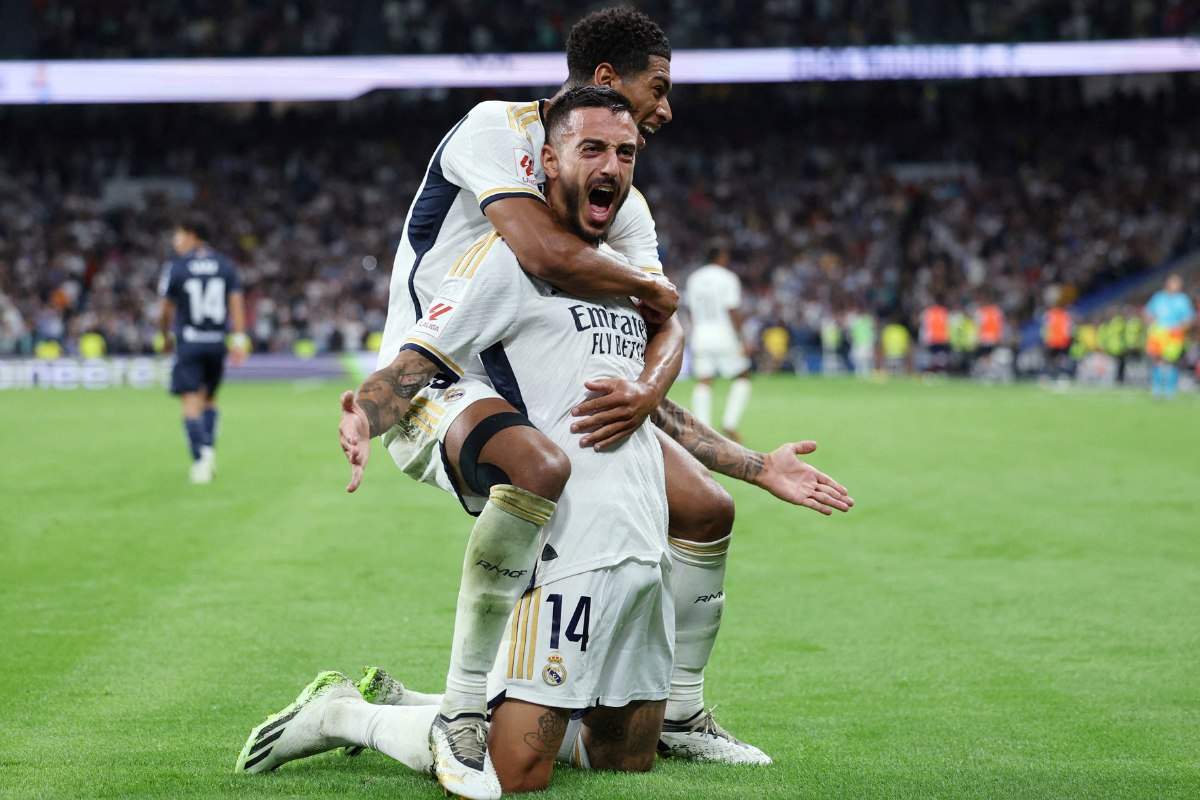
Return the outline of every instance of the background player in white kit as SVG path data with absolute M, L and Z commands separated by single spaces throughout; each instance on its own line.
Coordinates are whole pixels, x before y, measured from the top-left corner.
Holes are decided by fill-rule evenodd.
M 346 677 L 323 672 L 291 708 L 253 732 L 239 759 L 239 769 L 261 770 L 346 743 L 377 748 L 420 770 L 436 763 L 438 778 L 449 792 L 474 798 L 545 788 L 572 710 L 598 706 L 577 745 L 580 763 L 608 769 L 649 769 L 654 759 L 670 684 L 674 636 L 674 611 L 668 576 L 667 509 L 662 450 L 649 421 L 615 446 L 599 451 L 574 447 L 571 408 L 586 396 L 585 381 L 602 377 L 635 378 L 643 368 L 648 326 L 629 298 L 586 301 L 561 292 L 524 272 L 510 248 L 492 233 L 468 251 L 476 253 L 442 282 L 437 299 L 454 313 L 435 326 L 423 322 L 413 326 L 394 363 L 363 385 L 357 406 L 343 419 L 342 434 L 349 448 L 362 448 L 365 465 L 369 438 L 412 407 L 402 391 L 387 399 L 371 385 L 394 386 L 393 376 L 444 377 L 445 383 L 432 400 L 449 405 L 472 357 L 502 343 L 514 378 L 522 387 L 529 419 L 558 447 L 569 450 L 574 474 L 557 504 L 511 485 L 492 485 L 489 500 L 540 529 L 553 514 L 540 539 L 541 557 L 531 582 L 527 564 L 483 552 L 471 555 L 489 571 L 505 572 L 531 587 L 513 618 L 508 656 L 496 660 L 490 695 L 497 700 L 488 749 L 435 747 L 432 760 L 422 742 L 432 724 L 434 741 L 454 736 L 435 705 L 403 708 L 367 704 Z M 586 194 L 598 184 L 611 188 L 616 209 L 629 191 L 636 153 L 636 131 L 626 98 L 609 88 L 587 87 L 567 93 L 551 111 L 545 159 L 551 207 L 586 239 L 598 244 L 613 216 L 596 221 Z M 375 396 L 377 420 L 359 406 Z M 458 491 L 468 492 L 462 474 L 455 476 Z
M 740 309 L 742 298 L 740 278 L 729 269 L 730 253 L 723 248 L 715 247 L 708 252 L 706 264 L 696 270 L 688 277 L 684 297 L 692 322 L 690 342 L 694 375 L 697 381 L 693 391 L 692 412 L 706 425 L 712 425 L 712 380 L 715 375 L 734 379 L 728 395 L 722 421 L 723 434 L 735 441 L 741 441 L 737 428 L 751 396 L 750 370 L 751 364 L 740 337 Z

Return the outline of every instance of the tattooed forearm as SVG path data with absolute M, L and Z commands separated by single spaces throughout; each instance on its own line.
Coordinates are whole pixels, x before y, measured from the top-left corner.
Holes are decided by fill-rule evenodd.
M 537 752 L 552 758 L 556 755 L 567 727 L 570 716 L 570 711 L 555 709 L 548 709 L 538 720 L 538 731 L 525 734 L 524 740 L 528 746 Z
M 732 478 L 752 483 L 763 470 L 764 456 L 729 440 L 701 422 L 688 411 L 670 399 L 665 399 L 652 414 L 653 422 L 709 469 Z
M 437 368 L 419 353 L 408 350 L 402 352 L 391 365 L 375 373 L 359 387 L 356 400 L 368 418 L 371 438 L 380 435 L 398 422 L 407 410 L 411 399 L 437 374 Z

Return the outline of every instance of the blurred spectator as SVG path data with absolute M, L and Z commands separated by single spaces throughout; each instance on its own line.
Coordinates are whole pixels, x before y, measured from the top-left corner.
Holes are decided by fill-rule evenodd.
M 1190 116 L 1173 117 L 1153 102 L 1134 100 L 1043 115 L 1037 94 L 1026 100 L 960 84 L 937 101 L 956 113 L 943 125 L 930 123 L 894 98 L 910 93 L 911 83 L 843 88 L 844 93 L 864 92 L 868 103 L 815 114 L 816 86 L 762 88 L 744 105 L 727 104 L 708 87 L 681 92 L 676 121 L 654 137 L 638 162 L 637 183 L 654 210 L 663 262 L 677 286 L 700 264 L 707 242 L 727 242 L 744 288 L 742 334 L 763 368 L 821 369 L 823 327 L 838 370 L 856 342 L 850 320 L 865 313 L 916 332 L 922 311 L 941 298 L 947 313 L 941 343 L 949 351 L 951 308 L 966 321 L 982 290 L 1005 321 L 1001 342 L 1047 310 L 1200 246 L 1200 158 Z M 399 94 L 271 117 L 266 106 L 189 108 L 34 109 L 8 113 L 0 157 L 0 353 L 31 353 L 39 342 L 55 341 L 76 353 L 85 334 L 99 333 L 109 354 L 148 351 L 153 335 L 155 278 L 169 250 L 169 218 L 181 207 L 194 206 L 215 221 L 217 247 L 238 259 L 245 284 L 249 331 L 258 351 L 311 352 L 363 348 L 383 326 L 392 261 L 407 211 L 438 139 L 480 94 L 430 101 Z M 1193 92 L 1174 99 L 1181 114 L 1196 107 Z M 753 116 L 758 124 L 730 128 L 726 120 Z M 77 136 L 86 115 L 90 136 Z

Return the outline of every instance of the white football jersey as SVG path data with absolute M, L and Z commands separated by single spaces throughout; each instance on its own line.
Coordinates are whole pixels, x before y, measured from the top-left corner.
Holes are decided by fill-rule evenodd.
M 540 159 L 544 138 L 543 101 L 525 103 L 490 101 L 478 104 L 443 139 L 430 162 L 420 188 L 410 208 L 393 267 L 388 312 L 378 363 L 380 369 L 393 361 L 411 326 L 427 314 L 431 301 L 441 282 L 467 248 L 493 227 L 483 212 L 491 202 L 510 197 L 530 197 L 545 202 L 542 191 L 546 179 Z M 636 266 L 661 273 L 654 222 L 644 198 L 634 188 L 612 223 L 607 243 Z
M 657 564 L 667 559 L 667 505 L 662 451 L 649 421 L 620 443 L 599 452 L 579 446 L 579 435 L 570 433 L 572 407 L 590 397 L 584 381 L 612 377 L 635 380 L 643 369 L 648 327 L 629 298 L 591 301 L 567 295 L 525 272 L 499 234 L 493 231 L 471 246 L 446 277 L 422 319 L 410 329 L 401 349 L 414 349 L 438 365 L 446 380 L 453 382 L 465 374 L 468 362 L 479 354 L 497 391 L 567 453 L 573 472 L 552 519 L 543 532 L 543 554 L 537 577 L 539 584 L 632 559 Z
M 702 349 L 727 347 L 738 342 L 738 337 L 729 311 L 741 306 L 741 283 L 736 274 L 718 264 L 708 264 L 694 271 L 687 279 L 685 290 L 685 298 L 692 324 L 692 347 Z

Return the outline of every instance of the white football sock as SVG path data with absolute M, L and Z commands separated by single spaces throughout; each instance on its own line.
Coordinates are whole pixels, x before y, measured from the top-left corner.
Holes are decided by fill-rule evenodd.
M 582 718 L 578 719 L 569 719 L 560 748 L 555 760 L 560 763 L 576 765 L 575 754 L 576 744 L 582 729 Z
M 428 775 L 433 762 L 429 741 L 429 733 L 439 709 L 435 705 L 405 706 L 373 705 L 365 701 L 349 698 L 332 702 L 325 714 L 323 729 L 328 736 L 345 744 L 362 746 L 378 751 L 414 770 Z
M 679 721 L 688 719 L 703 709 L 703 672 L 709 661 L 720 626 L 725 600 L 723 585 L 731 535 L 711 543 L 690 542 L 671 537 L 669 543 L 672 566 L 671 580 L 675 601 L 675 654 L 670 691 L 665 714 L 667 719 Z
M 418 706 L 439 705 L 443 702 L 444 694 L 434 694 L 418 692 L 410 689 L 406 687 L 401 697 L 399 702 L 394 704 L 401 706 Z
M 698 381 L 693 388 L 691 413 L 703 423 L 711 426 L 712 410 L 712 387 Z
M 441 706 L 441 713 L 450 718 L 466 713 L 485 714 L 487 680 L 512 611 L 528 584 L 537 558 L 540 532 L 556 507 L 555 503 L 515 486 L 499 484 L 491 488 L 489 500 L 477 520 L 468 543 L 458 599 L 447 687 Z
M 746 378 L 739 378 L 733 381 L 727 398 L 723 416 L 722 426 L 725 431 L 737 431 L 740 420 L 748 405 L 751 393 L 751 381 Z
M 560 749 L 555 759 L 559 763 L 567 764 L 583 770 L 592 770 L 586 747 L 583 740 L 583 733 L 582 719 L 569 721 Z

